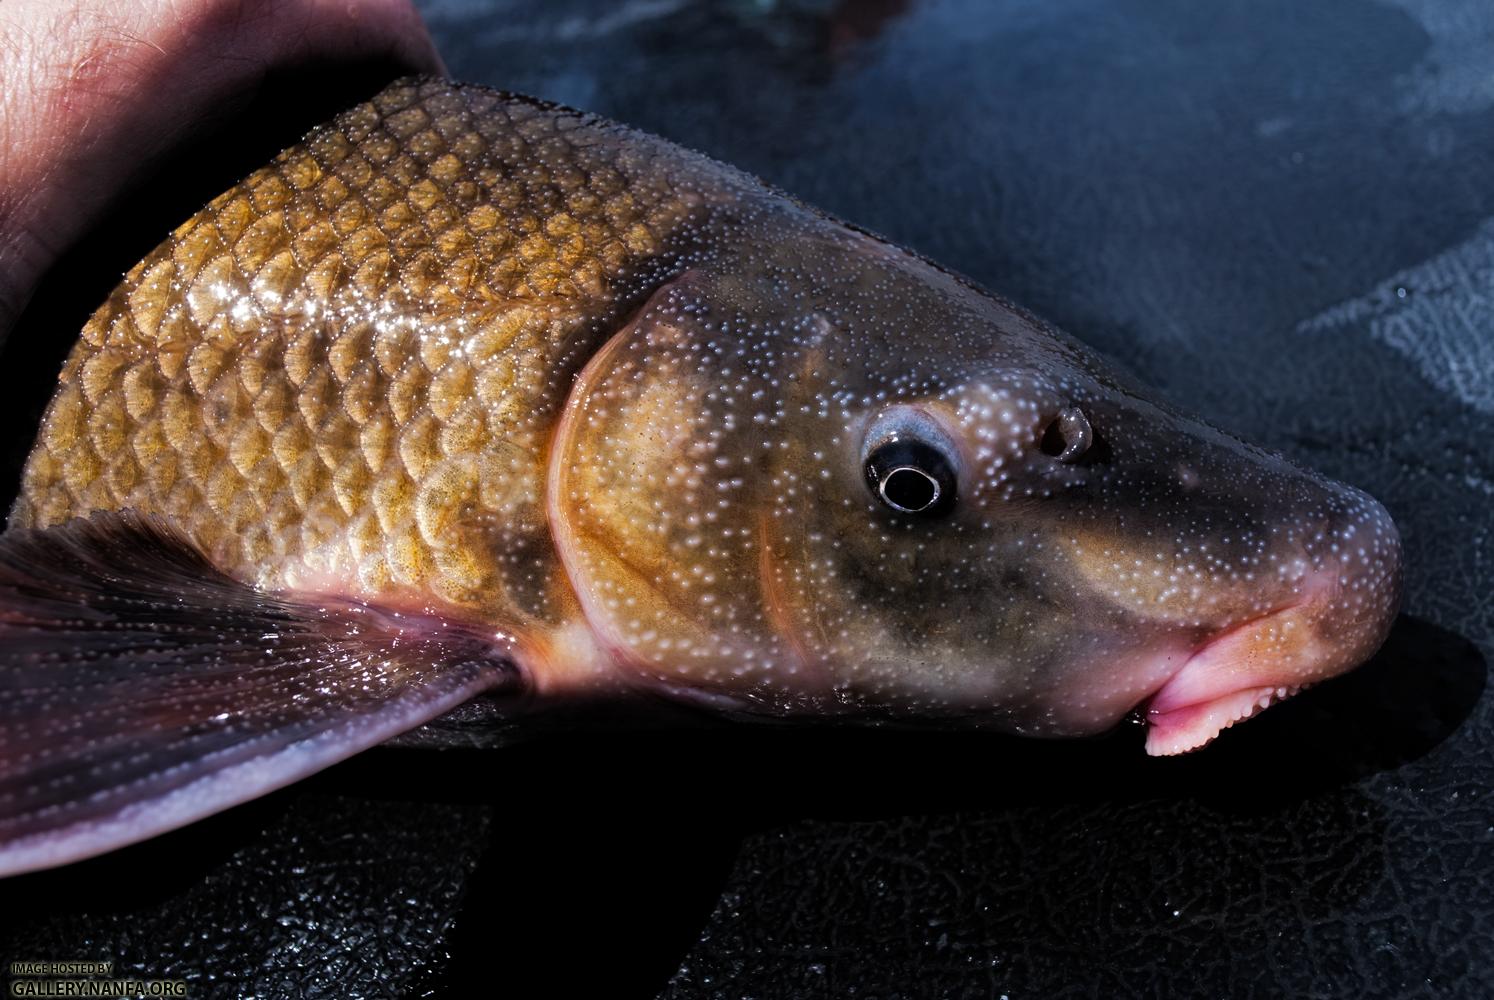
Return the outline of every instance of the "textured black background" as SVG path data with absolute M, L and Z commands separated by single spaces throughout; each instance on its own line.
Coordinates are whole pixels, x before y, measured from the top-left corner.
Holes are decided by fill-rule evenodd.
M 0 885 L 0 958 L 103 958 L 152 976 L 189 976 L 200 993 L 273 997 L 556 995 L 703 997 L 1162 996 L 1483 997 L 1494 994 L 1494 711 L 1484 686 L 1494 627 L 1494 6 L 1483 0 L 1209 0 L 974 0 L 908 3 L 426 0 L 426 16 L 455 76 L 582 106 L 704 150 L 975 277 L 1119 359 L 1180 404 L 1376 494 L 1401 523 L 1408 557 L 1407 605 L 1386 649 L 1361 672 L 1303 695 L 1184 760 L 1146 760 L 1136 731 L 1082 744 L 1033 744 L 993 737 L 782 730 L 560 734 L 485 753 L 377 750 L 297 787 L 117 855 Z M 159 235 L 127 228 L 109 245 L 151 244 Z

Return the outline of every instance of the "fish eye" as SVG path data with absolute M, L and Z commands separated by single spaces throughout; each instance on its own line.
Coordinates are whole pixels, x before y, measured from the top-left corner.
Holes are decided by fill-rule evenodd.
M 952 463 L 937 446 L 915 437 L 899 436 L 886 440 L 871 450 L 866 461 L 866 479 L 874 494 L 887 506 L 900 513 L 927 516 L 940 516 L 952 509 L 956 494 L 956 477 Z
M 1061 411 L 1046 428 L 1040 442 L 1042 452 L 1063 462 L 1075 462 L 1089 450 L 1095 439 L 1091 425 L 1082 410 L 1076 406 L 1069 406 Z

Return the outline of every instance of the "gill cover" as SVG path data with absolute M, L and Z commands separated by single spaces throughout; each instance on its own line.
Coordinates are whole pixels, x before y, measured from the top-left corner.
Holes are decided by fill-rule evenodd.
M 690 694 L 782 700 L 785 676 L 798 676 L 805 667 L 790 638 L 775 628 L 762 594 L 761 483 L 781 461 L 765 425 L 782 399 L 755 394 L 767 355 L 748 356 L 747 339 L 720 328 L 704 309 L 702 293 L 714 282 L 700 272 L 688 272 L 662 286 L 586 365 L 575 382 L 553 438 L 547 488 L 548 513 L 558 552 L 593 633 L 611 656 L 653 680 Z M 763 446 L 746 455 L 736 446 L 745 430 L 754 431 Z M 793 698 L 815 697 L 814 684 L 792 684 Z

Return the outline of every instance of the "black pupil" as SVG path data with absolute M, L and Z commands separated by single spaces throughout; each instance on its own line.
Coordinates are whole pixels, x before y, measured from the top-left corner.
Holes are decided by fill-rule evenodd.
M 868 457 L 866 470 L 868 485 L 877 497 L 898 512 L 934 516 L 948 512 L 953 506 L 956 484 L 952 465 L 940 450 L 922 441 L 905 438 L 887 441 L 876 447 Z
M 938 486 L 935 480 L 919 470 L 904 467 L 895 469 L 887 475 L 882 488 L 883 495 L 895 505 L 911 511 L 919 511 L 930 505 L 937 498 Z

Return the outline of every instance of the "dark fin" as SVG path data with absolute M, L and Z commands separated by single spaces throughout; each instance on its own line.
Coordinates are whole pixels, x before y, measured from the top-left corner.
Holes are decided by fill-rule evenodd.
M 42 530 L 13 529 L 0 537 L 0 876 L 63 864 L 148 838 L 280 787 L 421 724 L 485 690 L 519 691 L 522 680 L 504 636 L 478 632 L 430 615 L 407 615 L 346 600 L 260 592 L 219 572 L 183 538 L 154 520 L 128 513 L 109 513 Z

